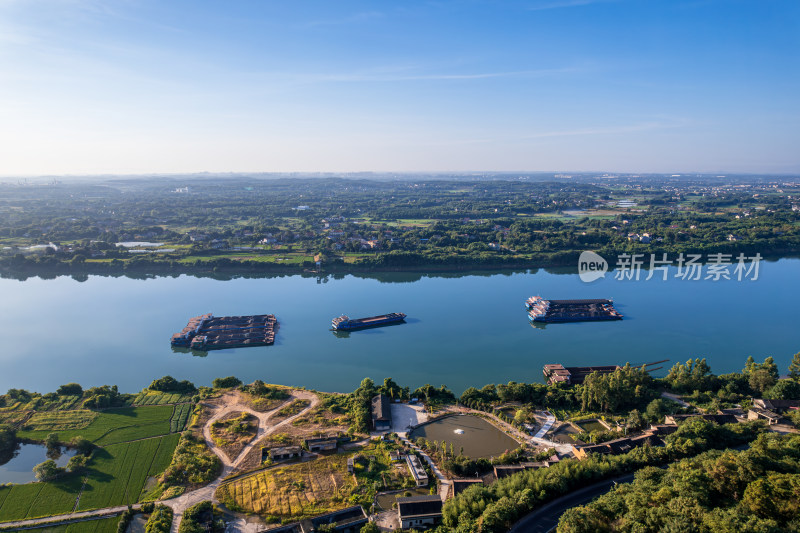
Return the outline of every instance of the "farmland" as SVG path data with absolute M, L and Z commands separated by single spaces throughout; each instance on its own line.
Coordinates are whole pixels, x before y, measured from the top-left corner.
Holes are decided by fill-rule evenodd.
M 161 437 L 111 445 L 95 450 L 84 475 L 68 474 L 54 481 L 45 483 L 32 483 L 0 487 L 0 522 L 5 521 L 54 515 L 70 512 L 74 509 L 80 511 L 138 502 L 148 477 L 160 474 L 169 463 L 178 440 L 178 433 Z
M 29 418 L 25 424 L 25 428 L 30 431 L 49 431 L 47 432 L 86 428 L 99 414 L 96 412 L 84 409 L 77 410 L 40 412 L 36 412 Z
M 65 409 L 59 406 L 77 406 L 76 396 L 62 401 L 49 400 L 46 405 L 34 405 L 37 401 L 13 403 L 2 409 L 2 419 L 18 427 L 17 435 L 21 439 L 43 441 L 48 434 L 55 433 L 61 442 L 67 442 L 78 436 L 91 440 L 96 447 L 83 471 L 64 474 L 53 481 L 0 486 L 0 522 L 19 519 L 41 517 L 137 502 L 143 498 L 146 486 L 151 489 L 154 481 L 169 465 L 180 436 L 179 432 L 185 429 L 193 407 L 185 395 L 146 391 L 131 397 L 130 402 L 141 405 L 101 410 Z M 116 518 L 110 522 L 95 521 L 69 526 L 59 526 L 58 532 L 97 531 L 116 531 Z M 184 401 L 176 405 L 169 402 Z
M 399 448 L 394 444 L 387 442 L 369 444 L 355 453 L 340 453 L 293 465 L 268 469 L 223 485 L 217 490 L 217 497 L 228 506 L 250 512 L 287 519 L 296 519 L 335 510 L 357 502 L 367 504 L 373 500 L 376 490 L 396 489 L 414 485 L 403 465 L 393 466 L 389 460 L 389 451 Z M 347 463 L 350 457 L 355 458 L 354 475 L 347 472 Z
M 237 507 L 249 512 L 292 519 L 319 514 L 347 506 L 345 498 L 349 495 L 354 485 L 353 476 L 347 473 L 347 455 L 335 455 L 314 461 L 285 467 L 266 470 L 221 486 L 218 490 L 217 497 L 229 507 Z
M 37 530 L 42 533 L 116 533 L 120 518 L 116 516 L 114 517 L 104 518 L 62 525 L 51 528 Z
M 193 405 L 189 403 L 183 403 L 185 404 L 176 405 L 174 413 L 170 421 L 170 432 L 179 432 L 184 430 L 192 411 Z
M 175 434 L 169 436 L 112 445 L 95 452 L 91 463 L 87 481 L 78 506 L 78 511 L 126 504 L 138 501 L 147 478 L 161 473 L 168 465 L 179 436 Z
M 138 439 L 163 435 L 170 433 L 172 415 L 174 410 L 173 406 L 163 406 L 139 407 L 130 407 L 111 409 L 101 412 L 86 426 L 80 429 L 71 429 L 57 432 L 60 441 L 65 442 L 76 436 L 82 436 L 101 446 Z M 27 428 L 18 432 L 18 437 L 35 440 L 43 440 L 49 432 L 58 431 L 52 426 L 43 426 L 36 430 L 29 430 Z M 60 424 L 61 417 L 69 418 L 73 416 L 71 410 L 61 412 L 53 412 L 52 424 Z
M 161 405 L 185 403 L 191 401 L 191 395 L 189 395 L 178 393 L 171 393 L 156 391 L 145 389 L 132 398 L 130 405 L 138 406 L 155 405 Z

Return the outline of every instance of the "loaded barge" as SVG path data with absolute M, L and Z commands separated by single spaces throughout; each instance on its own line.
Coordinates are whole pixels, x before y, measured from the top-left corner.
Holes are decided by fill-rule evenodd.
M 539 296 L 534 296 L 525 301 L 528 311 L 529 321 L 534 322 L 554 323 L 561 322 L 597 321 L 620 320 L 624 317 L 614 308 L 612 300 L 606 299 L 553 300 L 546 300 Z
M 186 327 L 180 332 L 172 335 L 171 342 L 173 346 L 205 351 L 219 349 L 242 347 L 270 345 L 274 343 L 275 331 L 278 324 L 274 315 L 256 315 L 221 317 L 215 317 L 209 313 L 191 318 Z
M 357 319 L 351 319 L 347 316 L 343 315 L 332 320 L 332 330 L 337 331 L 347 331 L 400 323 L 406 318 L 406 314 L 402 313 L 389 313 L 389 314 Z
M 588 375 L 594 372 L 601 374 L 606 374 L 614 372 L 622 367 L 618 365 L 609 365 L 578 367 L 565 367 L 561 364 L 545 364 L 543 370 L 544 378 L 548 385 L 554 385 L 558 383 L 564 383 L 568 385 L 573 385 L 583 383 Z M 661 369 L 664 367 L 647 368 L 665 362 L 669 360 L 657 361 L 638 366 L 649 372 Z

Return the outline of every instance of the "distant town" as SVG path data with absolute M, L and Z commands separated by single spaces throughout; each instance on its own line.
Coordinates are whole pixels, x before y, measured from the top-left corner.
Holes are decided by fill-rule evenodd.
M 5 276 L 20 277 L 59 274 L 128 274 L 193 273 L 199 275 L 249 274 L 291 272 L 363 272 L 387 270 L 464 270 L 575 265 L 580 251 L 588 249 L 610 256 L 622 253 L 760 253 L 767 257 L 784 257 L 800 252 L 800 183 L 797 178 L 770 176 L 569 175 L 559 174 L 512 175 L 379 176 L 368 174 L 342 177 L 266 176 L 117 178 L 86 180 L 7 180 L 0 182 L 0 272 Z

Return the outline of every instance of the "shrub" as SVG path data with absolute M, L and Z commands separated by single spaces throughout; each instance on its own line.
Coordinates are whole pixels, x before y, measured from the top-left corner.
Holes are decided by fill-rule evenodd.
M 238 387 L 243 384 L 239 379 L 234 376 L 229 376 L 222 378 L 215 378 L 212 383 L 213 388 L 229 388 Z

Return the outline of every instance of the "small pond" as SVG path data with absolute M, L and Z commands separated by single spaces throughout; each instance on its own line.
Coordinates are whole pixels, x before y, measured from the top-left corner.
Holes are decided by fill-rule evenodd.
M 518 442 L 482 418 L 470 415 L 457 415 L 446 417 L 415 429 L 408 435 L 412 440 L 421 436 L 431 441 L 435 441 L 451 443 L 456 455 L 463 446 L 463 454 L 471 458 L 489 458 L 498 456 L 508 450 L 513 450 L 519 447 Z
M 0 484 L 11 483 L 17 484 L 31 482 L 36 480 L 32 470 L 34 466 L 47 460 L 47 447 L 37 444 L 20 444 L 18 449 L 10 460 L 0 466 Z M 54 459 L 59 467 L 64 467 L 72 456 L 76 454 L 75 450 L 62 448 L 60 457 Z
M 601 432 L 608 431 L 607 427 L 597 420 L 591 419 L 593 420 L 588 420 L 576 422 L 574 423 L 577 425 L 584 431 L 588 433 L 589 432 L 596 431 Z

